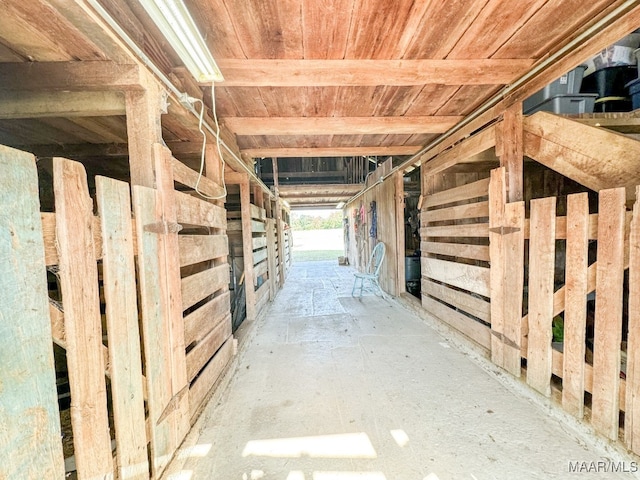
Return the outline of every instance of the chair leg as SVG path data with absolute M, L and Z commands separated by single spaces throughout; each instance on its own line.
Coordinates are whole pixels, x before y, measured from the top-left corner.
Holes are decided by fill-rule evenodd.
M 352 289 L 352 297 L 355 297 L 355 292 L 357 288 L 357 284 L 359 277 L 354 277 L 354 283 Z M 360 279 L 361 283 L 362 285 L 362 279 Z M 360 293 L 360 297 L 362 294 L 363 293 Z

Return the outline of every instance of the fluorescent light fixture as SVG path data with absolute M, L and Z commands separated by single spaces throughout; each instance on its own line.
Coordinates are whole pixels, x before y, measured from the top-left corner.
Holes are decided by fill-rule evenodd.
M 182 0 L 139 0 L 141 4 L 159 29 L 176 52 L 186 67 L 198 82 L 223 82 L 223 77 L 214 59 L 188 10 Z
M 342 209 L 344 207 L 345 203 L 345 202 L 342 201 L 338 203 L 335 208 L 338 209 Z

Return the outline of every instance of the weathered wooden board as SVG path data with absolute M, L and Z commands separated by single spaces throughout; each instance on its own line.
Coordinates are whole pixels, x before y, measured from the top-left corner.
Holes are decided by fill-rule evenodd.
M 264 282 L 256 291 L 256 308 L 257 312 L 261 312 L 269 300 L 269 286 L 267 282 Z
M 490 322 L 490 303 L 483 299 L 463 291 L 455 290 L 445 285 L 437 283 L 427 279 L 423 279 L 422 284 L 422 292 L 438 299 L 456 308 L 474 316 L 488 323 Z
M 59 264 L 58 253 L 56 243 L 56 226 L 55 213 L 43 212 L 39 215 L 41 215 L 45 253 L 45 261 L 47 266 Z M 94 250 L 97 260 L 102 259 L 102 238 L 100 226 L 98 218 L 94 218 L 92 229 L 94 237 Z
M 421 252 L 430 254 L 464 258 L 484 261 L 488 262 L 490 257 L 488 245 L 467 245 L 469 244 L 438 242 L 426 241 L 421 243 Z
M 275 219 L 271 218 L 267 218 L 265 222 L 266 228 L 267 251 L 268 280 L 270 292 L 270 300 L 273 300 L 277 291 L 276 275 L 277 269 L 277 251 L 276 236 Z
M 183 278 L 181 282 L 182 302 L 182 310 L 185 310 L 194 305 L 209 295 L 229 285 L 229 268 L 227 263 L 211 268 L 190 276 Z
M 267 245 L 267 239 L 266 235 L 261 237 L 254 237 L 252 240 L 252 245 L 254 250 L 268 246 Z
M 594 336 L 593 383 L 592 406 L 592 423 L 599 432 L 613 440 L 618 439 L 619 399 L 619 379 L 621 355 L 623 293 L 624 261 L 625 207 L 626 193 L 624 188 L 600 191 L 599 208 L 596 284 L 596 304 Z
M 265 260 L 267 257 L 267 251 L 266 247 L 261 249 L 253 252 L 253 259 L 254 265 L 256 265 L 261 262 Z
M 208 226 L 208 227 L 226 229 L 226 213 L 225 209 L 200 199 L 181 192 L 175 192 L 175 199 L 177 210 L 177 221 L 182 224 Z
M 429 226 L 421 228 L 421 236 L 423 237 L 489 237 L 489 223 L 474 223 L 472 224 L 451 225 L 443 226 Z
M 229 254 L 228 239 L 226 235 L 181 235 L 178 237 L 180 252 L 180 267 L 190 265 L 226 256 Z
M 502 230 L 505 225 L 506 181 L 506 169 L 502 167 L 491 171 L 489 190 L 489 207 L 490 215 L 489 219 L 491 230 L 488 234 L 490 243 L 489 247 L 491 262 L 490 278 L 491 298 L 491 361 L 500 367 L 504 367 L 504 317 L 505 295 L 506 291 L 504 239 Z
M 463 264 L 459 263 L 432 258 L 426 258 L 421 258 L 422 276 L 448 284 L 486 297 L 490 296 L 489 280 L 490 272 L 489 268 Z
M 251 231 L 254 233 L 262 233 L 266 231 L 265 229 L 265 225 L 263 221 L 251 220 Z
M 156 225 L 162 217 L 162 208 L 157 199 L 155 190 L 140 186 L 133 186 L 133 200 L 139 251 L 138 264 L 142 331 L 144 340 L 145 370 L 147 385 L 152 467 L 154 473 L 157 477 L 164 469 L 189 428 L 188 413 L 185 417 L 182 407 L 182 398 L 188 397 L 180 390 L 174 392 L 172 380 L 172 365 L 184 365 L 184 377 L 186 381 L 186 367 L 183 349 L 182 359 L 173 357 L 181 354 L 172 349 L 172 334 L 170 312 L 168 305 L 169 296 L 165 290 L 166 282 L 166 265 L 162 260 L 165 252 L 163 234 L 156 233 L 150 226 Z
M 38 182 L 35 158 L 30 154 L 0 146 L 0 262 L 3 266 L 0 281 L 0 379 L 2 390 L 0 397 L 0 457 L 0 478 L 34 480 L 49 478 L 64 479 L 64 467 L 56 390 L 56 382 L 51 337 L 44 247 L 39 209 Z
M 266 261 L 262 261 L 262 262 L 256 265 L 255 264 L 254 273 L 256 280 L 260 277 L 264 275 L 268 272 L 268 266 Z
M 563 357 L 563 374 L 562 405 L 565 410 L 581 420 L 584 414 L 584 379 L 587 287 L 589 213 L 588 193 L 567 196 L 567 227 L 565 286 L 564 340 Z
M 253 204 L 251 204 L 251 218 L 253 219 L 260 220 L 264 220 L 265 218 L 265 209 L 257 206 Z
M 191 422 L 194 422 L 203 402 L 211 391 L 213 386 L 223 372 L 226 366 L 233 355 L 233 339 L 229 338 L 219 350 L 213 358 L 192 384 L 189 390 L 189 399 Z
M 449 220 L 457 220 L 473 218 L 483 218 L 489 216 L 489 208 L 487 200 L 475 203 L 467 204 L 444 208 L 429 210 L 422 212 L 421 217 L 422 226 L 428 224 L 426 223 Z
M 629 314 L 627 356 L 627 368 L 626 375 L 627 383 L 625 407 L 625 441 L 629 449 L 636 454 L 640 453 L 640 295 L 630 294 L 629 299 Z M 640 292 L 640 187 L 636 187 L 636 200 L 633 210 L 633 220 L 631 224 L 629 246 L 630 253 L 629 266 L 629 292 Z
M 504 348 L 504 354 L 503 368 L 518 378 L 521 372 L 521 347 L 520 343 L 522 322 L 521 321 L 523 303 L 524 273 L 524 230 L 525 208 L 524 202 L 513 202 L 505 205 L 504 217 L 505 231 L 503 246 L 505 271 L 504 316 L 503 332 Z
M 131 202 L 128 184 L 103 177 L 96 177 L 96 195 L 101 220 L 103 244 L 103 278 L 106 312 L 110 374 L 116 444 L 117 473 L 121 479 L 147 479 L 149 473 L 143 392 L 140 339 L 138 321 L 136 278 L 133 245 L 133 232 L 131 224 Z
M 453 309 L 427 296 L 422 296 L 422 304 L 425 309 L 437 317 L 442 321 L 456 329 L 481 346 L 488 350 L 491 344 L 491 335 L 489 327 L 460 313 Z
M 252 224 L 255 222 L 251 218 L 250 187 L 248 178 L 245 178 L 240 185 L 240 190 L 242 233 L 243 255 L 246 260 L 244 263 L 245 283 L 245 292 L 247 319 L 251 320 L 256 318 L 256 300 L 254 286 L 254 280 L 253 263 L 251 260 L 253 255 L 252 236 Z M 264 229 L 264 223 L 261 224 Z
M 203 175 L 199 175 L 199 173 L 193 170 L 183 163 L 173 157 L 171 163 L 175 181 L 189 187 L 196 189 L 207 197 L 211 197 L 215 199 L 224 198 L 225 195 L 224 188 L 222 187 L 212 180 Z
M 219 348 L 231 335 L 232 326 L 227 314 L 223 321 L 219 322 L 213 329 L 190 350 L 186 357 L 187 367 L 187 373 L 190 383 L 206 364 L 214 355 Z
M 89 195 L 84 167 L 79 163 L 59 158 L 53 160 L 56 216 L 56 235 L 59 248 L 60 284 L 63 298 L 69 380 L 72 399 L 71 416 L 74 435 L 74 448 L 79 478 L 89 478 L 107 475 L 113 471 L 113 463 L 107 413 L 107 402 L 102 351 L 102 332 L 97 268 L 93 243 L 93 203 Z
M 423 208 L 433 207 L 466 200 L 488 196 L 489 180 L 488 178 L 464 185 L 427 196 L 423 203 Z
M 551 392 L 550 384 L 552 371 L 552 331 L 555 255 L 555 223 L 556 201 L 555 197 L 531 200 L 531 215 L 530 219 L 531 235 L 529 246 L 529 322 L 527 364 L 527 382 L 530 386 L 546 396 L 550 396 Z
M 195 342 L 200 341 L 204 336 L 230 313 L 230 293 L 226 291 L 208 302 L 184 317 L 185 329 L 185 344 L 188 346 Z

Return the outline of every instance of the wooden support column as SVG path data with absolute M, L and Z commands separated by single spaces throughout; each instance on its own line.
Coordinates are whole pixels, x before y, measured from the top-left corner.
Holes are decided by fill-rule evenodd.
M 627 355 L 627 371 L 625 422 L 625 440 L 627 447 L 637 454 L 640 453 L 640 350 L 640 295 L 629 295 L 629 315 Z M 630 229 L 629 249 L 630 253 L 629 266 L 629 292 L 636 292 L 640 291 L 640 187 L 636 187 L 636 200 L 633 210 L 633 218 Z
M 155 188 L 154 154 L 153 145 L 163 143 L 162 137 L 161 116 L 166 111 L 165 100 L 166 102 L 165 92 L 154 79 L 147 75 L 144 79 L 143 91 L 129 91 L 125 93 L 125 101 L 131 184 Z
M 500 159 L 501 166 L 506 168 L 506 178 L 507 198 L 509 202 L 524 200 L 523 184 L 523 124 L 522 103 L 516 103 L 508 108 L 504 113 L 501 128 L 498 128 L 496 138 L 496 154 Z
M 256 318 L 256 297 L 255 293 L 253 259 L 253 241 L 251 215 L 250 190 L 249 178 L 247 174 L 243 174 L 243 179 L 240 184 L 241 215 L 244 264 L 245 287 L 246 307 L 247 319 L 252 320 Z
M 395 184 L 395 205 L 396 227 L 396 244 L 397 266 L 397 288 L 396 290 L 398 295 L 406 291 L 405 252 L 405 239 L 404 216 L 404 188 L 403 175 L 402 171 L 397 171 L 394 178 Z
M 275 199 L 276 221 L 276 233 L 278 241 L 278 253 L 279 261 L 278 265 L 279 277 L 279 288 L 283 286 L 285 278 L 285 270 L 286 260 L 284 257 L 284 234 L 282 218 L 282 207 L 279 195 L 278 168 L 278 158 L 272 158 L 273 174 Z

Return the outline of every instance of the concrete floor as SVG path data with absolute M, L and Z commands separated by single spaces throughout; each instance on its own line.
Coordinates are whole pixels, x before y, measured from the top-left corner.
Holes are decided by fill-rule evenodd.
M 544 412 L 541 407 L 502 382 L 448 342 L 416 315 L 375 295 L 357 299 L 351 298 L 352 270 L 333 261 L 294 264 L 285 285 L 263 319 L 256 326 L 255 336 L 241 352 L 236 371 L 223 394 L 214 400 L 179 456 L 181 465 L 168 476 L 173 480 L 245 480 L 268 479 L 291 480 L 387 480 L 636 478 L 630 474 L 603 472 L 611 467 L 635 469 L 629 460 L 622 464 L 591 444 L 568 426 Z M 598 468 L 598 473 L 571 473 L 570 462 L 578 462 L 583 467 Z

